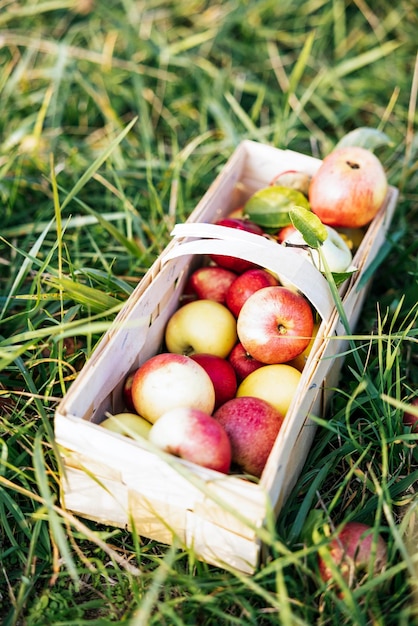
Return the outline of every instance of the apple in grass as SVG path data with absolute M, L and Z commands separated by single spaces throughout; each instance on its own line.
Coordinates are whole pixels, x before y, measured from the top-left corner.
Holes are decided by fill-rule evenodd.
M 195 270 L 190 276 L 186 284 L 185 292 L 190 299 L 193 294 L 199 299 L 207 299 L 216 301 L 224 304 L 226 299 L 226 294 L 231 284 L 234 282 L 238 275 L 234 272 L 225 268 L 217 266 L 204 266 Z
M 220 266 L 240 274 L 246 270 L 259 266 L 249 261 L 231 256 L 223 255 L 213 254 L 209 256 L 213 262 Z M 226 217 L 216 222 L 217 225 L 224 226 L 253 233 L 261 236 L 265 234 L 263 229 L 252 221 L 245 218 L 233 217 Z
M 254 292 L 264 287 L 271 286 L 279 286 L 279 281 L 271 273 L 264 269 L 260 268 L 252 268 L 239 275 L 231 284 L 226 292 L 225 303 L 231 312 L 237 317 L 243 305 Z
M 283 420 L 282 414 L 268 402 L 260 398 L 247 396 L 234 398 L 225 403 L 215 411 L 214 418 L 223 426 L 231 442 L 232 454 L 232 461 L 240 467 L 242 471 L 253 476 L 260 477 L 277 436 L 280 430 Z
M 223 426 L 209 414 L 201 410 L 187 407 L 179 407 L 164 413 L 152 427 L 149 434 L 149 441 L 164 451 L 201 466 L 227 474 L 230 468 L 232 452 L 230 440 Z
M 265 365 L 265 364 L 255 359 L 249 354 L 241 343 L 238 341 L 228 356 L 228 360 L 234 368 L 238 383 L 240 382 L 252 372 Z
M 349 146 L 335 149 L 325 158 L 317 171 L 313 176 L 309 188 L 309 200 L 311 209 L 321 220 L 325 224 L 336 227 L 344 227 L 357 228 L 368 224 L 375 216 L 383 204 L 388 188 L 386 173 L 379 159 L 370 150 L 357 146 Z
M 251 295 L 242 307 L 237 320 L 237 331 L 239 340 L 252 357 L 266 364 L 284 363 L 294 358 L 306 348 L 312 337 L 314 325 L 314 318 L 310 304 L 303 295 L 285 287 L 279 286 L 270 286 L 258 290 Z
M 203 299 L 190 302 L 176 310 L 167 323 L 165 331 L 165 341 L 168 352 L 189 355 L 197 353 L 207 353 L 226 358 L 237 341 L 236 324 L 236 319 L 226 306 L 211 300 Z
M 271 364 L 258 368 L 247 376 L 240 384 L 237 390 L 236 397 L 250 396 L 260 398 L 268 402 L 272 405 L 284 416 L 285 416 L 294 397 L 301 377 L 301 372 L 293 366 L 286 364 Z
M 186 355 L 163 352 L 150 358 L 136 370 L 132 383 L 132 398 L 136 412 L 153 424 L 165 413 L 173 408 L 184 407 L 195 408 L 211 414 L 215 405 L 215 393 L 212 381 L 207 373 L 199 364 Z
M 411 433 L 418 433 L 418 397 L 416 397 L 411 400 L 410 405 L 411 403 L 411 409 L 416 412 L 414 413 L 411 411 L 405 411 L 403 415 L 403 424 L 407 427 L 411 427 Z
M 332 539 L 326 547 L 328 559 L 325 555 L 319 555 L 318 561 L 321 578 L 326 582 L 333 578 L 336 569 L 349 585 L 361 572 L 367 573 L 370 566 L 375 574 L 385 567 L 387 560 L 387 546 L 380 534 L 375 537 L 373 529 L 367 525 L 359 522 L 352 521 L 345 524 L 336 537 Z
M 199 353 L 189 356 L 205 369 L 212 381 L 215 392 L 215 410 L 222 404 L 235 396 L 237 389 L 237 379 L 235 371 L 232 365 L 228 360 L 212 354 Z

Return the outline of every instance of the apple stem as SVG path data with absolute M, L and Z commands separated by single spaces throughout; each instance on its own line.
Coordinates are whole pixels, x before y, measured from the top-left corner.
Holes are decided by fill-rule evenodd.
M 360 165 L 356 162 L 348 161 L 346 161 L 347 165 L 352 169 L 360 169 Z

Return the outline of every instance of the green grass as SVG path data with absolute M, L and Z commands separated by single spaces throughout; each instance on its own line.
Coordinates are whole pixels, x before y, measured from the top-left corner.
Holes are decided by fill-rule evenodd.
M 416 393 L 418 382 L 417 338 L 418 224 L 416 104 L 418 81 L 416 37 L 418 14 L 415 0 L 368 2 L 336 0 L 133 1 L 50 0 L 20 2 L 0 0 L 0 416 L 0 618 L 5 626 L 61 624 L 203 625 L 220 624 L 418 625 L 417 438 L 401 426 L 402 404 Z M 172 225 L 185 219 L 241 140 L 250 139 L 323 157 L 351 130 L 364 126 L 377 129 L 388 135 L 392 144 L 377 148 L 391 183 L 400 188 L 399 206 L 357 328 L 356 353 L 348 354 L 327 420 L 318 419 L 320 428 L 300 479 L 276 523 L 269 528 L 270 560 L 252 578 L 196 561 L 192 552 L 164 546 L 131 533 L 81 520 L 60 509 L 58 463 L 53 438 L 54 408 L 143 274 L 168 241 Z M 388 544 L 388 566 L 379 576 L 365 576 L 341 597 L 336 586 L 320 583 L 316 559 L 329 530 L 353 518 L 379 529 Z

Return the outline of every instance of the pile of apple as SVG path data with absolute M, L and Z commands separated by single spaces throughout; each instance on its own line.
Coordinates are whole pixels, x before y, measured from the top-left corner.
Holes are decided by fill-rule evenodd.
M 163 351 L 149 359 L 126 379 L 123 391 L 127 412 L 107 419 L 101 425 L 126 434 L 139 433 L 161 449 L 199 465 L 225 473 L 236 471 L 259 478 L 299 385 L 302 370 L 314 341 L 319 322 L 316 313 L 304 295 L 289 286 L 283 286 L 278 276 L 245 260 L 223 255 L 210 255 L 207 262 L 190 275 L 177 309 L 166 324 Z M 287 172 L 276 177 L 264 194 L 279 187 L 287 197 L 295 191 L 304 198 L 305 203 L 330 229 L 330 241 L 345 255 L 344 262 L 332 271 L 344 271 L 351 261 L 351 251 L 338 232 L 338 228 L 359 229 L 371 221 L 383 203 L 387 189 L 386 175 L 378 159 L 370 152 L 362 148 L 350 147 L 332 152 L 323 162 L 317 173 L 311 178 L 300 172 Z M 254 202 L 254 195 L 244 207 L 216 223 L 271 237 L 274 216 L 279 216 L 280 228 L 273 234 L 278 243 L 297 242 L 299 235 L 286 221 L 286 210 L 266 211 L 264 203 Z

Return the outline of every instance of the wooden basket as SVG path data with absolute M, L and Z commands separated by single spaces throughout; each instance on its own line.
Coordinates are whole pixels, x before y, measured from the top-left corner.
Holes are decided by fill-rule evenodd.
M 267 518 L 273 513 L 276 517 L 300 473 L 317 429 L 309 415 L 324 415 L 332 389 L 336 385 L 343 360 L 338 354 L 343 351 L 345 333 L 335 309 L 327 282 L 311 264 L 293 251 L 256 235 L 212 224 L 239 206 L 257 190 L 267 186 L 276 174 L 283 170 L 296 169 L 313 175 L 322 161 L 288 150 L 280 150 L 251 141 L 244 141 L 239 146 L 184 225 L 175 226 L 172 240 L 138 285 L 57 409 L 55 417 L 55 434 L 63 462 L 61 488 L 63 505 L 78 515 L 106 524 L 129 528 L 135 527 L 140 535 L 168 544 L 192 548 L 197 558 L 221 567 L 233 567 L 245 573 L 253 574 L 260 562 L 263 532 Z M 214 252 L 239 256 L 275 271 L 302 291 L 320 314 L 323 320 L 294 398 L 258 484 L 235 475 L 226 475 L 194 465 L 153 449 L 149 443 L 128 439 L 98 426 L 107 413 L 123 411 L 122 386 L 127 375 L 160 350 L 167 321 L 178 306 L 179 297 L 192 270 L 202 263 L 205 255 Z M 369 227 L 353 260 L 358 270 L 340 289 L 346 313 L 353 330 L 367 291 L 367 272 L 385 238 L 397 202 L 397 190 L 390 186 L 384 205 Z

